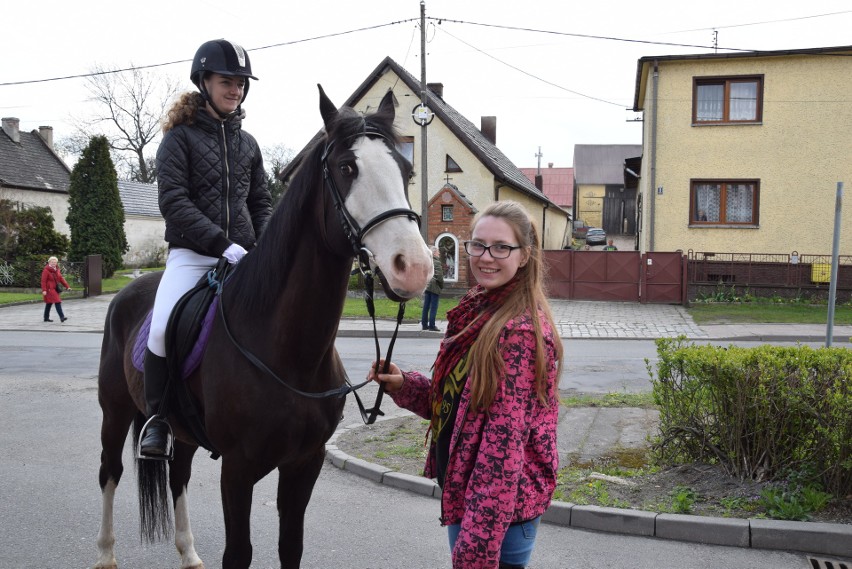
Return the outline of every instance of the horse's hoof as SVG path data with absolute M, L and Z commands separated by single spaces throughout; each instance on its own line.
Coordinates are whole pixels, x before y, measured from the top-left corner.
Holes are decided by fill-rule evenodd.
M 204 566 L 202 562 L 201 564 L 200 564 L 185 568 L 183 569 L 204 569 Z

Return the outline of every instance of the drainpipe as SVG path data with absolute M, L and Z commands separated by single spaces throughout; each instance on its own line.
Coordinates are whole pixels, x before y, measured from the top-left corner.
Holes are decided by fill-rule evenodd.
M 650 147 L 651 155 L 650 178 L 651 195 L 649 217 L 649 251 L 655 251 L 655 208 L 657 188 L 656 181 L 656 155 L 657 151 L 656 144 L 658 118 L 657 120 L 658 98 L 658 62 L 655 60 L 654 65 L 652 85 L 653 85 L 652 102 L 652 113 L 651 136 Z

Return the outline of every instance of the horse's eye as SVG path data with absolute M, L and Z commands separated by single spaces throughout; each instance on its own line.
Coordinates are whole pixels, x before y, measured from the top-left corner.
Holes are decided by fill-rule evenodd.
M 354 166 L 350 163 L 341 163 L 338 168 L 342 176 L 347 177 L 351 177 L 355 175 L 356 171 Z

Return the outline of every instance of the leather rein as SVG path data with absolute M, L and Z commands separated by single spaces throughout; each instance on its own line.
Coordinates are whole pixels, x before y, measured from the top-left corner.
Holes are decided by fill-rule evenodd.
M 386 220 L 396 217 L 405 217 L 421 226 L 421 217 L 411 209 L 401 208 L 394 208 L 381 213 L 366 223 L 362 228 L 346 208 L 344 199 L 328 169 L 328 158 L 335 142 L 327 142 L 321 157 L 324 184 L 329 190 L 344 233 L 350 243 L 354 255 L 358 262 L 358 270 L 365 278 L 365 300 L 372 323 L 376 354 L 376 373 L 379 372 L 378 363 L 381 358 L 381 353 L 376 324 L 374 300 L 374 290 L 375 274 L 369 262 L 373 255 L 363 244 L 363 237 L 370 231 Z M 228 325 L 224 310 L 222 292 L 226 275 L 218 275 L 215 268 L 208 272 L 208 285 L 216 290 L 219 301 L 218 311 L 228 338 L 246 359 L 257 368 L 274 379 L 289 390 L 303 397 L 314 399 L 333 397 L 344 397 L 350 393 L 354 395 L 364 424 L 373 424 L 379 415 L 384 415 L 380 408 L 384 392 L 384 386 L 380 384 L 375 402 L 372 408 L 366 409 L 356 391 L 371 382 L 367 380 L 354 385 L 345 376 L 345 385 L 321 392 L 310 392 L 301 390 L 292 386 L 279 376 L 245 347 L 241 345 L 233 335 Z M 392 352 L 405 311 L 405 302 L 399 302 L 396 326 L 389 344 L 382 373 L 388 373 Z M 363 136 L 385 138 L 381 133 L 365 124 L 363 130 L 350 138 Z M 377 267 L 376 272 L 380 275 Z

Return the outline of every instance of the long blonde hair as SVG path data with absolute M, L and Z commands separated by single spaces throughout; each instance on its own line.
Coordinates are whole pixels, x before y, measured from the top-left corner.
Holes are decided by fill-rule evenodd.
M 537 229 L 529 215 L 522 205 L 513 201 L 499 201 L 488 206 L 474 218 L 471 228 L 471 233 L 481 218 L 489 216 L 501 219 L 511 226 L 519 245 L 527 249 L 529 256 L 527 263 L 519 268 L 516 276 L 518 283 L 480 332 L 469 352 L 469 379 L 471 383 L 471 403 L 475 408 L 487 409 L 494 400 L 498 386 L 505 374 L 504 362 L 498 351 L 498 342 L 508 321 L 528 311 L 535 331 L 535 377 L 537 394 L 542 403 L 547 404 L 548 394 L 548 358 L 539 311 L 555 334 L 556 329 L 545 292 L 542 248 Z M 563 353 L 562 344 L 557 335 L 554 345 L 558 371 L 561 371 Z

